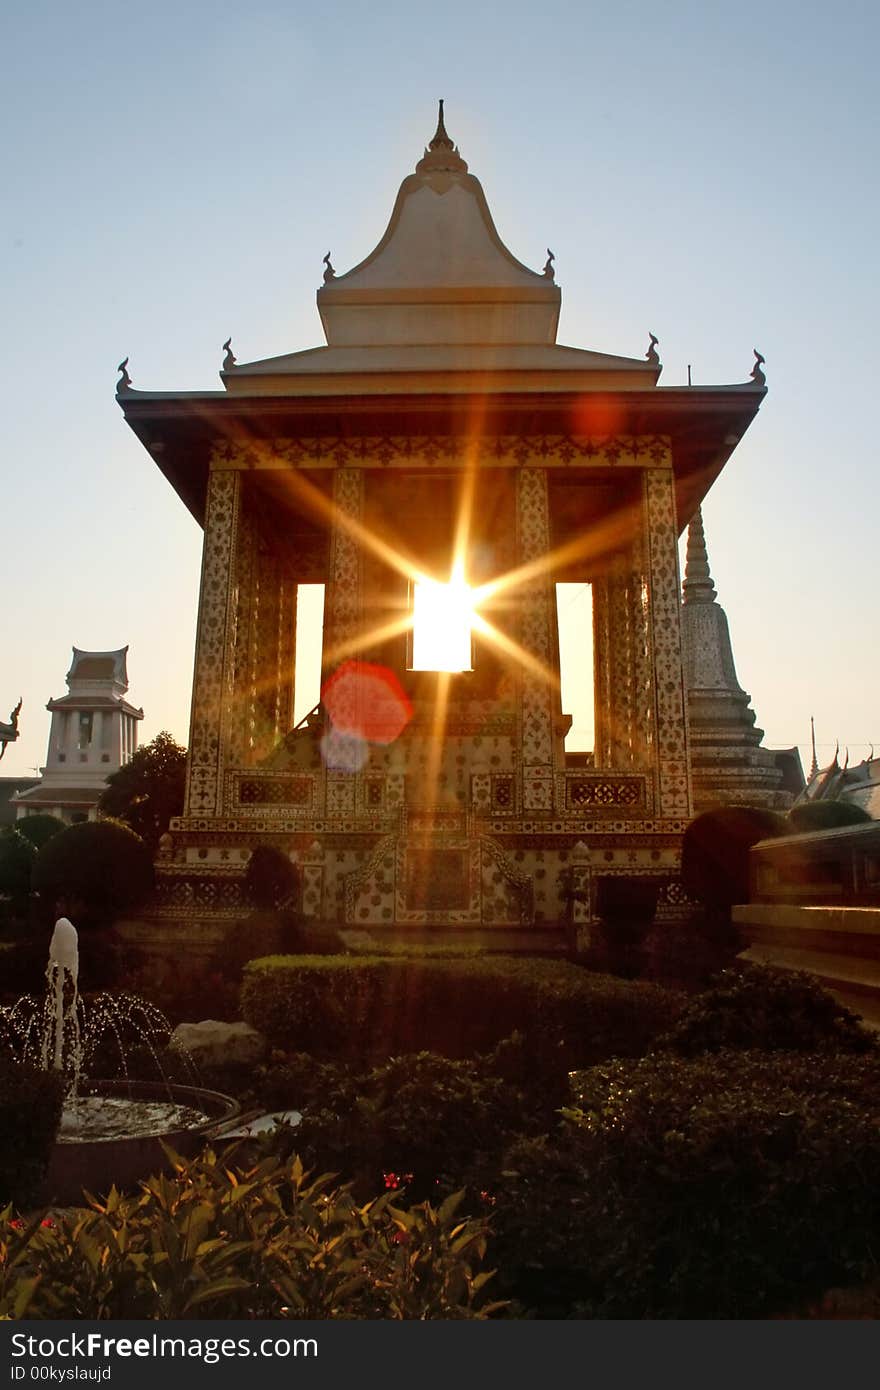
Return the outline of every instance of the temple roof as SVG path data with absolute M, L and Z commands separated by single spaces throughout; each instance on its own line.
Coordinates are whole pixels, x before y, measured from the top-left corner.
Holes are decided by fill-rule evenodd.
M 66 678 L 67 683 L 70 687 L 75 682 L 113 682 L 127 689 L 128 685 L 127 670 L 127 656 L 128 646 L 114 651 L 101 651 L 95 652 L 78 649 L 74 646 L 71 666 Z
M 127 420 L 198 520 L 202 521 L 212 436 L 247 441 L 416 433 L 471 434 L 476 413 L 486 434 L 664 435 L 673 441 L 679 526 L 686 524 L 759 408 L 766 391 L 759 353 L 749 381 L 717 386 L 659 387 L 660 359 L 654 334 L 643 357 L 626 357 L 556 343 L 561 295 L 551 250 L 542 270 L 528 268 L 501 242 L 482 189 L 446 131 L 442 107 L 436 131 L 414 171 L 401 184 L 386 231 L 374 249 L 352 269 L 337 274 L 328 251 L 317 301 L 327 345 L 244 363 L 236 362 L 230 338 L 224 345 L 222 391 L 152 392 L 134 388 L 125 358 L 116 395 Z
M 437 130 L 414 170 L 401 184 L 386 231 L 376 247 L 353 268 L 339 275 L 325 255 L 324 284 L 317 290 L 317 304 L 328 346 L 242 364 L 227 360 L 221 376 L 229 393 L 290 390 L 290 377 L 308 378 L 312 390 L 316 378 L 382 373 L 541 372 L 590 374 L 598 387 L 654 386 L 660 371 L 659 361 L 590 352 L 555 344 L 561 300 L 550 250 L 543 270 L 531 270 L 511 253 L 499 236 L 479 180 L 473 176 L 446 131 L 441 100 Z M 589 389 L 590 381 L 576 383 Z

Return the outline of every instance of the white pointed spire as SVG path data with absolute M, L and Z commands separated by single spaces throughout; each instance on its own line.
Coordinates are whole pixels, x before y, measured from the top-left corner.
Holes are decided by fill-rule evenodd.
M 683 600 L 684 604 L 695 603 L 711 603 L 715 601 L 716 591 L 710 574 L 701 509 L 697 508 L 688 528 L 685 577 L 683 584 Z

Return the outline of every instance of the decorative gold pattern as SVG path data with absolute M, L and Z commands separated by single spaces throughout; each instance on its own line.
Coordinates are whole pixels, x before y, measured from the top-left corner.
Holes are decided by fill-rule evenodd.
M 645 472 L 644 483 L 650 569 L 649 584 L 656 716 L 660 814 L 690 816 L 691 808 L 680 614 L 680 592 L 674 486 L 671 470 L 652 469 Z
M 222 468 L 246 470 L 291 466 L 299 469 L 402 468 L 461 467 L 468 461 L 478 466 L 519 468 L 537 464 L 542 468 L 656 469 L 669 461 L 670 442 L 668 436 L 484 435 L 476 440 L 464 435 L 387 436 L 277 438 L 266 443 L 219 440 L 213 445 L 212 462 Z
M 529 670 L 523 672 L 521 687 L 521 750 L 523 773 L 523 806 L 530 810 L 553 810 L 553 690 L 549 673 L 554 669 L 553 652 L 554 616 L 552 612 L 553 595 L 549 575 L 540 572 L 521 588 L 519 606 L 521 646 L 549 672 L 546 680 Z M 521 564 L 540 559 L 550 552 L 549 503 L 545 470 L 523 468 L 517 476 L 517 519 L 518 559 Z
M 193 716 L 190 741 L 186 803 L 187 814 L 215 813 L 221 810 L 219 803 L 221 776 L 223 727 L 225 723 L 224 696 L 228 699 L 233 667 L 231 655 L 235 648 L 236 600 L 235 584 L 234 547 L 240 496 L 240 477 L 236 474 L 211 471 L 208 484 L 193 695 Z
M 612 778 L 600 775 L 591 777 L 569 776 L 566 780 L 566 806 L 570 809 L 578 810 L 610 807 L 614 808 L 644 806 L 646 799 L 645 779 L 634 777 Z

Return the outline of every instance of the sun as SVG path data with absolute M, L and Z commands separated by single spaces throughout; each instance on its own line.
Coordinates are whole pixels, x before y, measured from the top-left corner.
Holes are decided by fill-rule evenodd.
M 464 580 L 461 570 L 457 568 L 447 584 L 422 576 L 412 583 L 412 670 L 455 673 L 472 670 L 472 631 L 476 621 L 473 590 Z

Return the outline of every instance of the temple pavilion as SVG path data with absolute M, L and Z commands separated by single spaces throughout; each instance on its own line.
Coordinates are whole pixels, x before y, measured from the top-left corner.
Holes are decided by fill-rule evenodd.
M 602 877 L 674 878 L 692 803 L 677 541 L 760 407 L 766 389 L 758 355 L 750 380 L 732 385 L 664 387 L 654 336 L 645 356 L 623 357 L 557 343 L 561 297 L 552 252 L 539 270 L 527 267 L 501 241 L 481 186 L 445 130 L 442 107 L 436 133 L 399 190 L 384 237 L 360 263 L 343 273 L 326 256 L 317 301 L 325 345 L 242 364 L 227 347 L 219 392 L 134 390 L 124 363 L 117 396 L 125 418 L 204 531 L 186 805 L 163 844 L 155 919 L 207 934 L 241 912 L 241 873 L 256 844 L 275 844 L 300 865 L 304 914 L 369 932 L 457 928 L 483 940 L 548 932 L 566 919 L 588 925 Z M 565 753 L 569 717 L 561 702 L 556 584 L 591 585 L 595 737 L 592 752 Z M 298 729 L 293 727 L 297 593 L 312 583 L 324 585 L 323 699 Z

